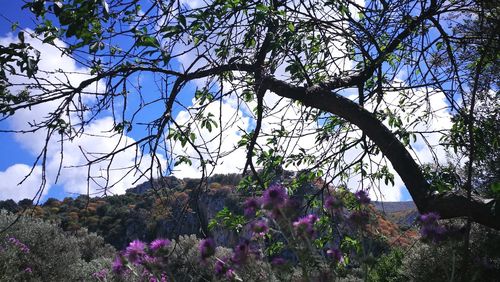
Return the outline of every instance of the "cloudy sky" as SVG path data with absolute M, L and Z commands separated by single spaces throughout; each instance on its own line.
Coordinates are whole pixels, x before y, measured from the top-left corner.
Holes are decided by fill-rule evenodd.
M 146 180 L 140 173 L 150 161 L 149 155 L 143 156 L 143 163 L 137 171 L 128 169 L 134 165 L 138 154 L 133 148 L 127 149 L 115 159 L 109 170 L 107 162 L 92 167 L 88 170 L 81 166 L 86 160 L 82 151 L 105 153 L 117 148 L 123 148 L 140 138 L 142 132 L 135 130 L 126 136 L 121 138 L 108 132 L 113 128 L 113 120 L 109 113 L 105 113 L 88 125 L 84 135 L 70 142 L 65 143 L 61 175 L 56 179 L 60 162 L 59 142 L 53 139 L 49 145 L 46 174 L 47 182 L 43 191 L 42 200 L 51 197 L 59 198 L 81 194 L 99 192 L 101 186 L 111 185 L 109 192 L 119 194 L 131 187 Z M 211 158 L 215 151 L 226 157 L 212 159 L 217 165 L 208 167 L 213 173 L 239 173 L 244 166 L 246 152 L 242 149 L 236 149 L 236 145 L 245 131 L 249 132 L 254 126 L 251 109 L 255 106 L 251 102 L 247 108 L 238 106 L 238 101 L 232 96 L 219 103 L 211 104 L 205 111 L 214 114 L 214 119 L 222 121 L 219 127 L 225 129 L 220 137 L 218 129 L 210 132 L 206 129 L 198 129 L 197 144 L 206 143 L 201 152 L 205 158 Z M 0 200 L 12 198 L 17 201 L 26 198 L 34 198 L 39 190 L 42 173 L 40 165 L 35 166 L 31 175 L 23 183 L 19 184 L 31 170 L 34 161 L 44 146 L 44 136 L 42 132 L 31 134 L 0 133 Z M 62 68 L 65 72 L 78 73 L 68 77 L 75 84 L 84 79 L 89 70 L 82 67 L 69 57 L 62 56 L 56 48 L 43 44 L 27 36 L 28 41 L 41 52 L 40 69 Z M 283 120 L 291 120 L 298 118 L 302 112 L 297 106 L 272 94 L 266 96 L 265 102 L 268 107 L 282 110 L 266 117 L 263 127 L 263 135 L 269 134 L 279 126 L 294 127 L 293 121 L 283 124 Z M 56 105 L 50 103 L 19 112 L 7 121 L 0 122 L 0 130 L 27 128 L 29 122 L 43 118 Z M 435 118 L 419 126 L 418 130 L 437 130 L 449 128 L 450 122 L 443 95 L 436 93 L 430 96 Z M 389 201 L 410 200 L 409 196 L 400 178 L 396 176 L 394 187 L 381 184 L 380 188 L 381 194 L 371 191 L 372 197 Z M 25 28 L 33 27 L 32 22 L 25 12 L 20 12 L 21 1 L 8 1 L 0 13 L 10 19 L 14 18 Z M 426 143 L 435 144 L 439 142 L 439 135 L 429 135 L 426 142 L 420 136 L 414 144 L 414 155 L 421 163 L 432 162 L 434 156 L 428 149 Z M 173 174 L 179 177 L 200 177 L 199 163 L 195 159 L 191 165 L 184 164 L 177 167 Z M 4 19 L 0 19 L 0 44 L 5 45 L 17 41 L 17 33 L 11 33 L 10 24 Z M 413 113 L 407 113 L 409 124 L 415 116 L 427 110 L 422 102 L 428 93 L 423 89 L 412 96 L 413 102 L 422 104 L 422 108 Z M 179 124 L 188 124 L 193 113 L 179 107 L 174 113 L 175 121 Z M 299 147 L 308 148 L 314 147 L 314 136 L 307 136 L 300 139 L 289 153 L 297 151 Z M 157 91 L 152 77 L 141 77 L 142 92 Z M 172 148 L 174 153 L 192 156 L 197 154 L 193 148 L 187 147 L 183 148 L 177 145 Z M 397 110 L 398 98 L 397 93 L 387 93 L 387 106 Z M 359 178 L 351 178 L 348 183 L 351 189 L 355 190 L 361 187 Z M 187 54 L 179 58 L 179 64 L 189 65 L 193 57 Z M 194 90 L 198 86 L 203 85 L 204 81 L 196 81 L 187 87 L 186 92 Z M 309 124 L 296 130 L 315 130 L 317 125 Z M 347 154 L 346 158 L 354 158 L 360 152 L 354 149 Z M 184 102 L 188 105 L 193 104 L 192 95 L 185 95 Z M 166 156 L 159 155 L 159 162 L 164 166 Z M 87 182 L 88 173 L 93 176 L 96 182 Z M 437 156 L 445 158 L 445 151 L 437 151 Z M 98 90 L 103 86 L 98 84 L 90 86 Z M 123 178 L 123 171 L 131 171 Z M 192 128 L 197 128 L 195 124 L 191 124 Z M 351 64 L 347 61 L 341 64 Z M 152 110 L 152 117 L 156 113 Z

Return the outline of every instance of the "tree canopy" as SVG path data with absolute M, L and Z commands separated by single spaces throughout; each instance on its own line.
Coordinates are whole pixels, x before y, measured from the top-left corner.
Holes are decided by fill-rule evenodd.
M 0 111 L 3 121 L 40 105 L 51 104 L 42 119 L 33 121 L 25 128 L 14 128 L 14 132 L 43 132 L 45 142 L 35 163 L 45 168 L 51 142 L 55 139 L 60 148 L 89 131 L 93 121 L 109 115 L 113 121 L 107 136 L 118 136 L 110 152 L 98 153 L 79 148 L 86 159 L 89 173 L 88 182 L 100 186 L 104 193 L 115 184 L 108 177 L 114 161 L 128 149 L 135 150 L 135 165 L 122 168 L 123 175 L 156 177 L 195 165 L 205 178 L 222 162 L 237 161 L 230 156 L 244 151 L 245 160 L 239 169 L 246 177 L 242 185 L 252 189 L 263 189 L 272 182 L 276 170 L 282 167 L 303 171 L 306 179 L 322 177 L 327 185 L 344 185 L 351 189 L 373 190 L 401 179 L 421 213 L 435 211 L 443 218 L 465 217 L 492 228 L 500 229 L 498 162 L 498 61 L 499 55 L 498 8 L 493 1 L 422 1 L 410 0 L 352 1 L 348 0 L 268 1 L 215 0 L 210 1 L 33 0 L 25 3 L 37 23 L 36 29 L 18 31 L 18 42 L 0 47 Z M 62 55 L 73 59 L 81 67 L 73 72 L 41 67 L 41 56 L 27 36 L 59 49 Z M 97 176 L 90 173 L 90 168 L 101 165 L 104 172 Z M 131 141 L 126 136 L 138 131 L 141 137 Z M 239 128 L 236 136 L 226 133 L 235 127 Z M 232 147 L 221 145 L 233 141 Z

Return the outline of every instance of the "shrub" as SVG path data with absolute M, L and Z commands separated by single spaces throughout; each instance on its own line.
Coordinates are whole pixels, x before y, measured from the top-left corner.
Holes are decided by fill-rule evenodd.
M 403 275 L 402 271 L 402 263 L 404 255 L 402 251 L 398 249 L 394 249 L 389 253 L 381 256 L 377 261 L 377 262 L 371 270 L 369 274 L 369 281 L 378 282 L 397 282 L 406 280 Z
M 500 247 L 498 243 L 500 240 L 500 232 L 484 227 L 473 225 L 470 236 L 469 257 L 469 261 L 464 262 L 463 252 L 464 250 L 463 239 L 460 235 L 460 230 L 454 230 L 458 234 L 454 240 L 451 233 L 447 239 L 437 244 L 427 244 L 423 242 L 419 242 L 408 252 L 403 261 L 405 280 L 418 281 L 498 281 L 497 278 L 500 277 Z
M 112 247 L 105 245 L 103 240 L 99 237 L 81 230 L 75 235 L 66 234 L 57 226 L 39 219 L 21 216 L 17 222 L 0 235 L 0 246 L 2 250 L 0 254 L 0 281 L 93 281 L 92 274 L 110 265 L 110 257 L 114 251 Z M 4 211 L 0 211 L 0 230 L 6 227 L 16 220 L 17 216 L 9 214 Z

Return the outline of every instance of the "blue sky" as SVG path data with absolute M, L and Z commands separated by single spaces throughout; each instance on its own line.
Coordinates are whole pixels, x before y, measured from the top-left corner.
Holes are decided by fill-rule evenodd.
M 0 200 L 5 198 L 18 197 L 16 201 L 22 198 L 32 198 L 28 192 L 33 193 L 40 177 L 39 172 L 32 177 L 23 185 L 15 188 L 13 184 L 22 179 L 22 172 L 27 173 L 27 169 L 32 165 L 39 150 L 36 150 L 36 146 L 30 146 L 29 142 L 34 142 L 34 139 L 28 136 L 15 136 L 11 133 L 0 133 L 0 153 L 2 157 L 0 161 L 0 187 L 2 187 L 1 181 L 7 182 L 11 187 L 8 193 L 0 190 Z M 53 174 L 42 200 L 50 197 L 61 198 L 78 195 L 72 192 L 82 193 L 85 189 L 81 185 L 83 174 L 86 170 L 81 168 L 69 170 L 66 176 L 59 180 L 59 184 L 54 184 Z M 21 10 L 22 1 L 9 1 L 3 4 L 0 21 L 0 38 L 9 36 L 11 29 L 11 25 L 5 18 L 18 22 L 21 28 L 33 28 L 33 22 L 28 11 Z M 235 126 L 226 134 L 224 148 L 229 151 L 234 147 L 234 143 L 241 137 L 241 133 L 237 126 L 247 129 L 252 127 L 252 121 L 229 101 L 223 102 L 224 111 L 233 111 L 240 116 L 239 120 L 228 120 L 227 123 L 235 122 Z M 238 167 L 235 163 L 241 164 L 244 160 L 244 152 L 238 151 L 231 155 L 230 160 L 220 162 L 216 172 L 236 172 Z M 144 111 L 138 119 L 147 121 L 155 118 L 163 108 L 160 102 Z M 153 76 L 142 76 L 140 84 L 144 93 L 157 91 L 154 81 Z M 99 133 L 104 129 L 108 129 L 111 121 L 108 115 L 104 114 L 91 126 Z M 183 90 L 181 102 L 187 105 L 191 103 L 196 84 L 192 83 Z M 92 148 L 99 147 L 99 142 L 108 142 L 101 139 L 92 139 L 88 138 L 73 146 L 85 144 Z M 144 135 L 144 129 L 136 125 L 128 137 L 136 140 Z M 194 164 L 192 167 L 182 166 L 180 176 L 194 176 L 197 170 Z M 176 108 L 173 114 L 177 121 L 186 121 L 188 117 L 187 113 L 180 108 Z M 392 189 L 401 189 L 399 199 L 407 200 L 411 198 L 400 182 L 398 187 Z M 9 121 L 2 121 L 0 125 L 0 129 L 9 129 L 16 122 Z M 126 179 L 124 186 L 118 189 L 120 193 L 132 186 L 133 179 Z M 75 150 L 66 152 L 69 157 L 73 157 L 82 162 L 81 156 L 76 156 Z M 137 102 L 136 96 L 131 96 L 129 103 Z M 74 62 L 70 62 L 73 68 L 82 67 Z M 122 159 L 122 164 L 130 163 L 130 159 Z M 267 102 L 272 103 L 277 98 L 271 97 Z M 17 32 L 10 35 L 15 38 Z M 204 134 L 209 137 L 210 133 L 204 132 Z M 54 153 L 54 163 L 57 157 Z M 65 60 L 66 64 L 70 61 Z M 390 198 L 394 200 L 399 198 Z
M 3 156 L 0 160 L 0 180 L 6 179 L 10 188 L 7 193 L 7 190 L 0 191 L 0 200 L 11 197 L 17 200 L 25 197 L 31 198 L 38 186 L 40 173 L 36 173 L 23 185 L 16 188 L 11 187 L 21 181 L 23 173 L 27 173 L 34 162 L 40 150 L 32 147 L 28 144 L 35 141 L 28 136 L 16 136 L 12 133 L 0 133 L 0 153 Z M 19 30 L 28 28 L 34 29 L 33 19 L 29 11 L 21 9 L 23 1 L 4 1 L 1 13 L 0 24 L 0 37 L 16 37 Z M 52 177 L 49 177 L 49 183 L 45 189 L 45 193 L 41 201 L 49 197 L 62 198 L 69 196 L 75 196 L 70 186 L 71 180 L 61 181 L 57 184 L 54 183 L 54 171 L 52 171 Z M 138 117 L 137 121 L 147 121 L 152 119 L 161 109 L 161 104 L 155 104 L 146 108 L 142 115 Z M 157 90 L 156 89 L 152 76 L 142 76 L 140 84 L 144 93 Z M 144 131 L 144 127 L 136 125 L 132 131 L 127 135 L 134 139 L 141 137 Z M 14 128 L 14 124 L 25 123 L 26 120 L 18 123 L 10 119 L 0 123 L 0 129 L 6 130 Z M 186 89 L 187 93 L 182 96 L 184 102 L 189 104 L 192 97 L 188 92 L 193 92 L 193 87 L 189 86 Z M 18 22 L 20 29 L 12 32 L 11 27 L 11 22 Z M 98 117 L 98 121 L 103 120 L 107 121 L 110 119 L 105 119 L 110 113 L 106 113 Z M 129 103 L 136 103 L 138 99 L 131 96 Z M 123 187 L 120 192 L 132 186 L 132 181 L 129 181 L 127 187 Z M 74 68 L 81 67 L 75 62 L 70 62 L 74 64 Z M 42 51 L 42 61 L 48 59 L 43 57 L 43 49 Z M 174 115 L 178 113 L 179 109 L 175 109 Z M 110 129 L 103 126 L 101 130 L 105 130 Z M 74 192 L 82 192 L 80 188 Z M 26 193 L 22 192 L 26 189 Z

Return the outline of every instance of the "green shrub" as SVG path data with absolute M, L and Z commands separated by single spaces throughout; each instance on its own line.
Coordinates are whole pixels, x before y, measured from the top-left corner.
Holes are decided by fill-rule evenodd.
M 402 263 L 404 256 L 402 251 L 398 249 L 393 249 L 390 253 L 383 255 L 379 258 L 374 266 L 369 273 L 369 281 L 378 282 L 395 282 L 404 281 L 405 279 L 402 272 Z
M 88 234 L 85 230 L 73 235 L 65 233 L 57 226 L 39 219 L 22 216 L 17 222 L 0 235 L 0 246 L 2 250 L 0 254 L 0 281 L 95 281 L 91 274 L 105 268 L 109 268 L 110 258 L 114 254 L 114 249 L 108 245 L 105 245 L 103 239 L 93 234 Z M 0 229 L 4 229 L 16 220 L 17 216 L 9 214 L 4 211 L 0 211 Z

